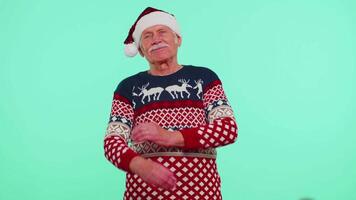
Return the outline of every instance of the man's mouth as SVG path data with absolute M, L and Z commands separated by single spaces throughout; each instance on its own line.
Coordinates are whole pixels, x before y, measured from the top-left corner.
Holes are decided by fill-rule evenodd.
M 164 44 L 159 44 L 151 47 L 150 52 L 151 52 L 162 49 L 168 47 L 168 45 L 163 43 Z
M 160 47 L 152 50 L 152 51 L 150 52 L 159 50 L 167 47 L 165 47 L 165 45 L 164 47 Z

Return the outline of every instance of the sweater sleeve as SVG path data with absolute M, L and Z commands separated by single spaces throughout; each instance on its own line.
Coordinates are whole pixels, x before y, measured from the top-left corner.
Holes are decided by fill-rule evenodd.
M 212 72 L 212 81 L 207 84 L 204 89 L 203 96 L 203 103 L 206 114 L 207 121 L 208 123 L 197 127 L 180 130 L 183 136 L 184 140 L 184 147 L 189 149 L 204 148 L 216 147 L 223 146 L 233 143 L 237 139 L 238 133 L 238 129 L 237 125 L 231 106 L 230 106 L 223 89 L 222 84 L 216 74 Z
M 128 147 L 128 142 L 130 133 L 132 126 L 133 116 L 134 112 L 130 101 L 120 91 L 120 85 L 119 85 L 113 96 L 112 105 L 109 122 L 107 126 L 107 130 L 104 139 L 104 153 L 106 158 L 114 165 L 118 168 L 124 171 L 130 171 L 129 168 L 130 161 L 136 156 L 138 156 L 138 154 Z

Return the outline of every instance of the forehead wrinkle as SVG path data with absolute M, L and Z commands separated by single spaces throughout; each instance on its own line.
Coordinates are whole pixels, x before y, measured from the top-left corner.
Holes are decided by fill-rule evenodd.
M 169 30 L 173 32 L 174 32 L 172 29 L 167 26 L 163 25 L 156 25 L 145 29 L 142 33 L 143 34 L 147 32 L 153 32 L 161 30 Z

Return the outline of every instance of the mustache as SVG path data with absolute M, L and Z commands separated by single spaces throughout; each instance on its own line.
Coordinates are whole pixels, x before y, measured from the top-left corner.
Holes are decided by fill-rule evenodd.
M 163 42 L 161 42 L 159 43 L 154 45 L 149 48 L 149 52 L 150 52 L 157 49 L 164 47 L 168 47 L 169 45 Z

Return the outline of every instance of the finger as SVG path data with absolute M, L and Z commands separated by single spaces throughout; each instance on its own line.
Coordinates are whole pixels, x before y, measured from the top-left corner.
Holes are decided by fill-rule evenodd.
M 131 133 L 131 138 L 134 140 L 138 140 L 142 137 L 143 131 L 141 127 L 137 126 L 134 128 L 133 129 Z
M 134 141 L 138 140 L 137 139 L 137 134 L 138 134 L 136 130 L 134 129 L 131 133 L 131 139 Z
M 141 124 L 134 126 L 134 127 L 132 131 L 136 132 L 142 130 L 142 124 Z
M 167 183 L 169 185 L 170 189 L 176 188 L 175 187 L 177 182 L 177 180 L 173 174 L 171 174 L 168 176 Z
M 138 140 L 143 140 L 146 136 L 146 131 L 142 130 L 138 130 L 135 135 L 135 138 Z
M 152 174 L 146 181 L 146 182 L 155 187 L 160 188 L 169 189 L 165 183 L 163 179 L 162 179 L 158 176 L 156 176 Z
M 165 185 L 165 189 L 167 189 L 174 190 L 176 187 L 176 182 L 174 180 L 170 179 L 166 182 L 165 181 L 164 187 Z
M 144 142 L 149 140 L 150 138 L 148 133 L 147 135 L 147 131 L 137 131 L 133 137 L 132 138 L 133 141 L 138 143 L 140 142 Z
M 168 169 L 162 166 L 161 165 L 161 169 L 159 173 L 160 185 L 166 189 L 173 189 L 176 185 L 176 181 L 177 181 L 173 173 Z
M 158 184 L 159 186 L 160 187 L 165 189 L 170 190 L 174 188 L 174 185 L 166 180 L 162 180 L 164 179 L 160 180 Z
M 137 143 L 141 143 L 145 141 L 144 139 L 136 138 L 132 138 L 132 140 L 133 142 L 139 144 Z
M 139 137 L 135 137 L 131 139 L 133 140 L 132 141 L 136 143 L 140 143 L 144 141 L 145 141 L 144 138 Z
M 176 185 L 176 183 L 171 181 L 167 181 L 163 183 L 162 186 L 163 188 L 171 190 L 175 189 Z
M 137 127 L 134 127 L 131 132 L 131 137 L 137 136 L 136 135 L 138 131 Z

